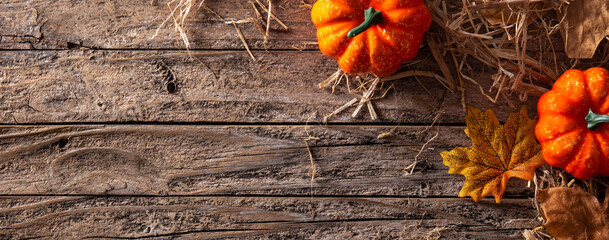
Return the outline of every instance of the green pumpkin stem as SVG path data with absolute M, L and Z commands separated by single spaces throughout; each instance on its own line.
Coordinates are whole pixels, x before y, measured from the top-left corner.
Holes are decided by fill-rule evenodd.
M 598 124 L 602 123 L 606 123 L 609 122 L 609 115 L 603 115 L 594 113 L 590 108 L 588 115 L 585 118 L 588 124 L 587 123 L 587 128 L 594 131 L 598 126 Z
M 361 33 L 365 31 L 372 26 L 379 23 L 383 22 L 384 20 L 382 16 L 382 12 L 376 10 L 372 7 L 371 7 L 364 11 L 365 15 L 365 19 L 363 23 L 362 23 L 358 26 L 350 30 L 347 34 L 348 37 L 354 37 Z

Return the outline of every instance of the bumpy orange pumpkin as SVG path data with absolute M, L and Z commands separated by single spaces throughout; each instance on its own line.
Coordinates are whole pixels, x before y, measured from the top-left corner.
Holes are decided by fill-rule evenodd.
M 554 83 L 552 90 L 547 92 L 539 99 L 538 106 L 539 119 L 535 130 L 536 136 L 542 147 L 542 153 L 546 162 L 552 166 L 562 168 L 567 172 L 580 179 L 588 179 L 598 175 L 609 176 L 609 124 L 603 124 L 609 121 L 609 98 L 609 73 L 606 69 L 595 67 L 585 71 L 575 70 L 568 70 Z
M 320 50 L 325 55 L 337 60 L 341 68 L 346 72 L 353 75 L 372 74 L 380 77 L 389 75 L 397 71 L 403 62 L 410 60 L 416 56 L 424 34 L 431 25 L 431 15 L 423 0 L 319 0 L 314 4 L 311 15 L 313 22 L 317 28 L 317 36 Z

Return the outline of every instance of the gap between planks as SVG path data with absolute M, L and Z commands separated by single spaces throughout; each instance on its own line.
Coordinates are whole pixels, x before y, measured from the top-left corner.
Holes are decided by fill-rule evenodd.
M 143 126 L 147 125 L 156 126 L 229 126 L 260 127 L 275 126 L 277 127 L 300 126 L 304 127 L 309 126 L 318 126 L 322 127 L 326 126 L 341 127 L 364 127 L 368 126 L 381 127 L 393 127 L 397 126 L 412 127 L 428 127 L 431 125 L 437 123 L 427 122 L 418 123 L 398 122 L 369 122 L 365 123 L 359 122 L 330 122 L 326 123 L 308 122 L 52 122 L 48 123 L 0 123 L 0 127 L 25 127 L 48 126 L 73 127 L 111 126 L 117 126 L 121 125 L 128 126 Z M 465 122 L 444 122 L 437 125 L 447 127 L 466 127 Z
M 406 199 L 417 200 L 421 199 L 428 200 L 442 200 L 465 201 L 473 202 L 473 200 L 469 198 L 461 198 L 454 196 L 430 195 L 425 197 L 414 195 L 323 195 L 325 194 L 311 196 L 310 194 L 294 195 L 245 194 L 241 195 L 237 194 L 223 194 L 211 195 L 207 194 L 199 195 L 172 194 L 164 195 L 137 195 L 133 194 L 129 195 L 111 194 L 106 195 L 86 194 L 76 194 L 72 195 L 68 194 L 17 194 L 13 195 L 7 194 L 0 194 L 0 201 L 3 198 L 22 198 L 45 197 L 64 197 L 87 198 L 174 198 L 178 197 L 189 198 L 280 198 L 303 199 Z M 502 198 L 502 200 L 513 201 L 526 200 L 530 200 L 530 197 L 522 196 L 521 197 L 510 196 Z M 482 198 L 481 203 L 494 203 L 494 198 L 491 196 Z
M 132 51 L 136 52 L 157 51 L 173 51 L 183 53 L 186 57 L 188 54 L 186 49 L 176 48 L 148 48 L 150 49 L 142 48 L 109 48 L 91 47 L 83 46 L 79 48 L 57 48 L 35 49 L 4 48 L 0 48 L 0 52 L 7 52 L 11 51 L 20 52 L 30 52 L 63 51 L 76 51 L 80 50 L 87 51 Z M 292 48 L 280 48 L 276 49 L 249 49 L 253 53 L 262 53 L 285 52 L 319 52 L 319 49 L 301 49 L 297 50 Z M 204 52 L 208 51 L 211 52 L 236 52 L 245 53 L 249 52 L 246 49 L 232 48 L 212 49 L 214 48 L 191 48 L 187 51 L 193 52 L 199 51 Z M 418 55 L 432 54 L 431 53 L 430 49 L 424 48 L 420 49 Z M 555 51 L 554 54 L 566 54 L 566 51 Z M 527 53 L 532 54 L 537 54 L 541 52 L 537 51 L 527 51 Z

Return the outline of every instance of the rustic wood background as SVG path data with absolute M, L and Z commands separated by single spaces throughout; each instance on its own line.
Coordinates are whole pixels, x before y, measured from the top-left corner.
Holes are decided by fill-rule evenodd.
M 251 60 L 233 27 L 203 9 L 194 11 L 186 25 L 192 45 L 191 57 L 184 51 L 171 26 L 162 27 L 156 39 L 150 39 L 169 12 L 165 1 L 146 0 L 30 1 L 3 0 L 0 6 L 0 238 L 54 238 L 63 239 L 96 238 L 198 238 L 405 239 L 522 239 L 522 230 L 540 226 L 532 201 L 533 191 L 525 181 L 513 179 L 502 203 L 497 205 L 491 197 L 475 204 L 470 198 L 457 198 L 464 177 L 449 175 L 439 152 L 471 144 L 465 133 L 460 91 L 449 91 L 433 78 L 400 79 L 384 99 L 373 101 L 381 120 L 371 121 L 365 113 L 354 119 L 348 110 L 330 119 L 330 124 L 321 124 L 322 118 L 354 97 L 342 86 L 334 92 L 317 88 L 317 84 L 336 71 L 337 64 L 316 50 L 315 28 L 310 21 L 310 10 L 298 0 L 274 1 L 275 14 L 291 28 L 285 32 L 274 22 L 268 44 L 252 23 L 238 25 L 258 61 Z M 528 106 L 530 115 L 535 118 L 535 98 L 522 103 L 516 95 L 495 105 L 482 96 L 477 86 L 468 83 L 465 88 L 467 103 L 483 109 L 493 109 L 501 121 L 522 105 Z M 226 19 L 242 19 L 256 16 L 248 0 L 207 0 L 205 4 Z M 415 62 L 404 68 L 440 71 L 425 43 Z M 561 69 L 569 65 L 559 41 L 555 43 Z M 319 138 L 308 142 L 315 165 L 315 179 L 311 180 L 312 165 L 303 137 Z M 405 175 L 404 168 L 412 163 L 420 151 L 419 162 L 413 175 Z M 480 83 L 489 84 L 492 71 L 480 69 Z M 175 92 L 168 92 L 165 84 L 171 74 L 176 84 Z M 438 112 L 443 113 L 435 126 L 430 126 Z M 389 137 L 378 139 L 378 134 L 392 132 Z M 422 148 L 438 132 L 437 138 Z

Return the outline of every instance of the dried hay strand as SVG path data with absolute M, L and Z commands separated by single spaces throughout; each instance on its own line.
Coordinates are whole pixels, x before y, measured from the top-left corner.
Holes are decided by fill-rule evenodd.
M 355 97 L 323 118 L 323 123 L 327 123 L 330 118 L 340 113 L 351 106 L 355 106 L 355 110 L 351 115 L 352 118 L 357 118 L 364 104 L 367 107 L 371 120 L 377 120 L 378 116 L 372 103 L 373 100 L 382 99 L 385 97 L 392 88 L 396 80 L 408 77 L 414 77 L 421 76 L 435 78 L 442 82 L 442 81 L 446 81 L 443 77 L 430 71 L 414 70 L 408 70 L 397 73 L 387 77 L 380 78 L 372 75 L 356 76 L 354 77 L 347 74 L 339 68 L 336 72 L 331 75 L 326 79 L 318 84 L 318 88 L 330 88 L 332 95 L 335 91 L 337 86 L 343 84 L 347 87 L 348 93 L 355 95 Z M 422 85 L 426 92 L 430 92 Z
M 357 118 L 363 106 L 366 105 L 369 115 L 372 120 L 377 120 L 378 116 L 372 103 L 372 100 L 384 98 L 393 85 L 386 87 L 385 79 L 370 75 L 351 77 L 340 69 L 337 70 L 337 71 L 324 81 L 318 84 L 318 88 L 324 88 L 331 87 L 333 94 L 335 89 L 344 79 L 344 83 L 347 87 L 349 93 L 356 96 L 356 97 L 352 99 L 323 118 L 323 123 L 327 123 L 330 117 L 335 116 L 351 106 L 355 106 L 355 110 L 351 115 L 352 118 Z M 380 93 L 380 95 L 376 97 L 374 95 Z
M 175 30 L 179 35 L 179 37 L 183 42 L 186 48 L 186 49 L 190 49 L 190 41 L 189 43 L 187 32 L 184 27 L 185 21 L 190 13 L 193 6 L 198 5 L 199 9 L 204 4 L 205 0 L 201 0 L 197 5 L 197 0 L 173 0 L 169 2 L 168 1 L 167 5 L 171 13 L 167 17 L 161 24 L 157 29 L 151 39 L 154 39 L 158 34 L 161 28 L 171 20 L 173 24 Z
M 508 98 L 516 93 L 521 101 L 525 101 L 530 96 L 537 97 L 546 92 L 558 75 L 557 66 L 546 66 L 544 62 L 552 62 L 551 59 L 535 58 L 526 50 L 531 40 L 547 41 L 552 46 L 550 35 L 557 32 L 559 24 L 543 16 L 547 10 L 560 5 L 559 0 L 535 0 L 531 2 L 518 0 L 490 1 L 482 0 L 464 0 L 452 5 L 443 0 L 427 0 L 426 4 L 432 13 L 432 20 L 434 24 L 426 34 L 426 43 L 440 70 L 439 73 L 412 70 L 407 68 L 391 76 L 383 78 L 383 82 L 395 80 L 411 76 L 433 77 L 451 92 L 460 91 L 462 106 L 465 111 L 465 83 L 469 82 L 478 88 L 481 94 L 494 104 L 503 98 L 511 105 Z M 491 24 L 481 12 L 495 9 L 510 10 L 508 15 L 501 11 L 500 24 Z M 332 87 L 332 93 L 342 79 L 350 79 L 346 76 L 335 73 L 318 85 L 322 87 Z M 479 78 L 485 68 L 493 71 L 491 78 Z M 358 89 L 370 89 L 370 85 L 361 85 Z M 359 97 L 369 103 L 370 99 Z M 538 6 L 548 1 L 547 5 Z M 344 106 L 336 110 L 344 110 Z M 482 63 L 471 66 L 476 62 Z M 553 59 L 556 64 L 555 53 Z
M 434 228 L 429 230 L 428 229 L 424 229 L 420 227 L 422 220 L 417 223 L 404 226 L 401 234 L 400 239 L 413 239 L 430 240 L 437 240 L 443 238 L 442 233 L 445 231 L 449 231 L 458 227 L 455 225 L 450 225 L 439 227 Z
M 191 46 L 188 36 L 188 32 L 185 26 L 185 22 L 195 5 L 197 9 L 202 8 L 213 14 L 222 21 L 227 24 L 233 25 L 238 36 L 253 61 L 257 61 L 249 47 L 243 34 L 237 24 L 249 23 L 253 23 L 263 36 L 265 45 L 268 42 L 271 20 L 275 21 L 285 30 L 289 30 L 288 26 L 279 19 L 273 12 L 272 0 L 267 0 L 268 6 L 267 6 L 260 0 L 248 0 L 256 16 L 255 18 L 235 19 L 229 19 L 227 20 L 216 12 L 204 5 L 205 0 L 172 0 L 166 4 L 171 12 L 159 26 L 151 38 L 154 39 L 159 33 L 161 28 L 163 28 L 169 21 L 173 24 L 175 32 L 178 33 L 179 39 L 183 42 L 186 49 L 189 50 Z M 259 6 L 267 15 L 266 22 L 258 8 Z
M 432 28 L 428 34 L 428 43 L 432 49 L 436 49 L 440 54 L 432 52 L 441 67 L 445 61 L 442 56 L 447 56 L 451 66 L 459 81 L 466 81 L 478 86 L 481 94 L 494 104 L 502 97 L 506 98 L 513 93 L 517 93 L 522 101 L 526 101 L 528 95 L 537 97 L 549 90 L 546 88 L 551 85 L 558 76 L 556 66 L 552 67 L 546 66 L 542 58 L 535 59 L 528 54 L 527 49 L 530 39 L 548 42 L 552 46 L 550 35 L 557 33 L 558 25 L 543 15 L 556 4 L 549 1 L 536 0 L 532 1 L 508 0 L 500 1 L 462 0 L 460 5 L 448 6 L 446 2 L 441 0 L 428 0 L 427 4 L 432 12 L 432 19 L 436 26 Z M 476 77 L 476 73 L 480 72 L 480 68 L 471 66 L 471 60 L 479 62 L 485 67 L 493 71 L 489 89 L 482 87 L 490 83 Z M 498 8 L 499 12 L 482 12 Z M 491 24 L 489 19 L 496 22 L 498 17 L 499 24 Z M 447 79 L 445 71 L 442 66 L 443 73 Z M 553 61 L 556 62 L 556 54 Z

